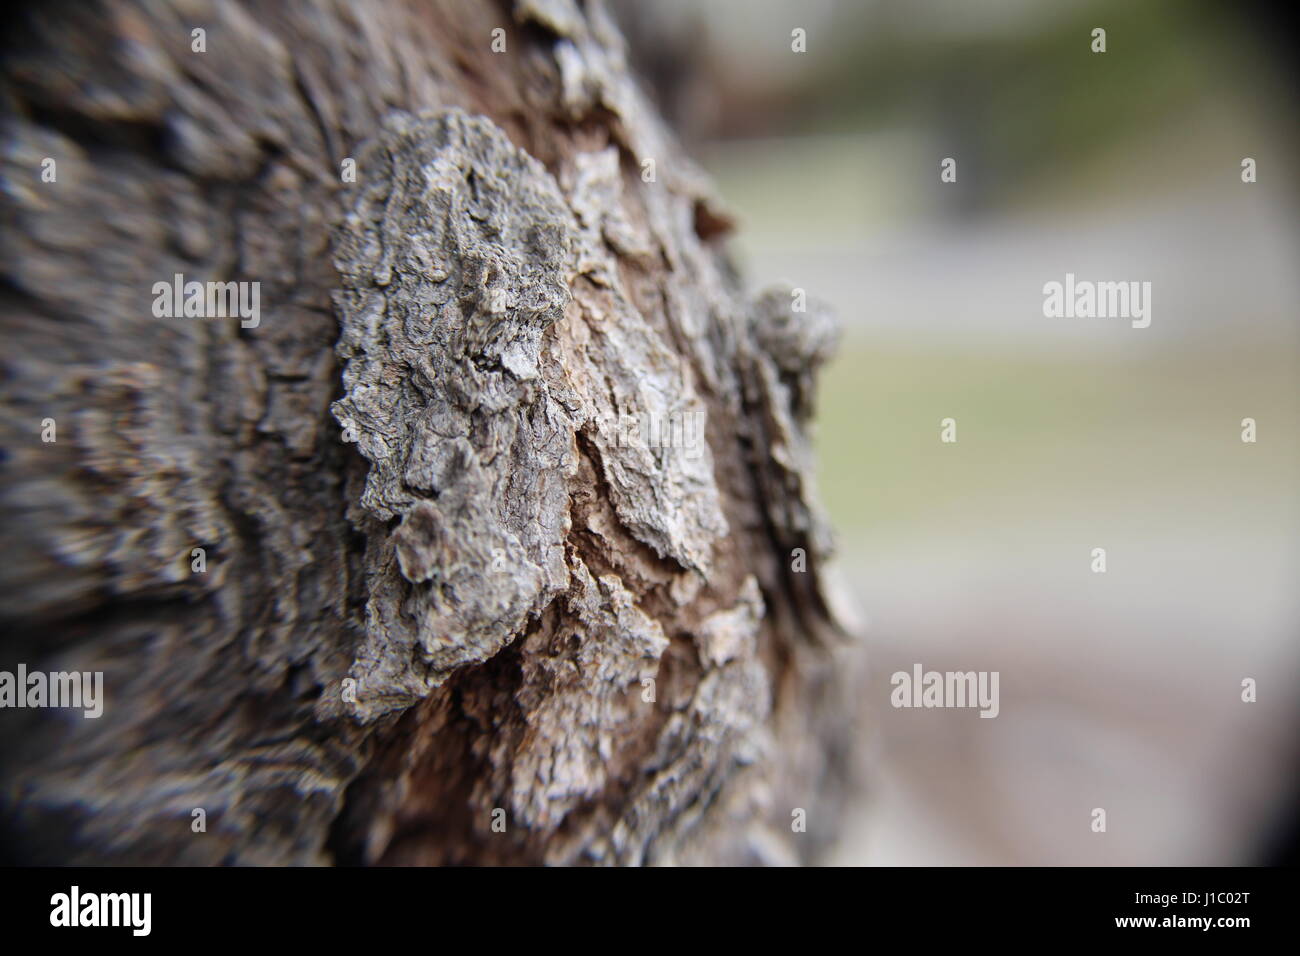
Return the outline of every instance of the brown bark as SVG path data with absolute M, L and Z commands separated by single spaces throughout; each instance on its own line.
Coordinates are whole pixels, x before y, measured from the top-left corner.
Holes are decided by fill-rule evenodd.
M 565 1 L 244 3 L 108 1 L 29 6 L 3 42 L 3 361 L 0 607 L 7 634 L 1 666 L 105 672 L 105 715 L 96 721 L 35 709 L 3 711 L 4 814 L 18 858 L 43 862 L 254 863 L 536 863 L 793 862 L 812 859 L 834 832 L 849 739 L 839 636 L 819 577 L 828 546 L 809 485 L 812 373 L 834 344 L 835 326 L 818 307 L 792 312 L 789 289 L 747 298 L 721 247 L 730 220 L 628 77 L 621 38 L 602 6 Z M 154 317 L 152 286 L 179 273 L 187 280 L 260 282 L 261 319 Z M 704 446 L 658 442 L 625 425 L 703 423 Z M 57 442 L 40 441 L 43 419 L 56 419 Z M 191 571 L 192 548 L 206 549 L 207 571 Z M 341 181 L 343 159 L 356 159 L 356 183 Z M 41 181 L 44 158 L 57 160 L 57 181 Z M 193 809 L 206 811 L 207 832 L 193 832 Z M 192 50 L 193 29 L 205 29 L 206 52 Z

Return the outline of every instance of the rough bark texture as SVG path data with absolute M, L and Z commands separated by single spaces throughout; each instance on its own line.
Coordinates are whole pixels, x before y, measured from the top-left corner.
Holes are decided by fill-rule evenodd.
M 730 221 L 627 76 L 623 42 L 604 9 L 567 0 L 229 3 L 105 2 L 31 5 L 6 32 L 3 73 L 3 361 L 0 604 L 6 636 L 1 666 L 105 672 L 106 712 L 98 721 L 35 710 L 3 710 L 4 815 L 13 856 L 41 862 L 268 863 L 745 863 L 808 861 L 834 832 L 849 739 L 838 633 L 819 577 L 828 544 L 809 486 L 812 373 L 835 342 L 834 323 L 815 306 L 793 313 L 789 289 L 747 298 L 720 245 Z M 182 272 L 187 280 L 260 281 L 261 321 L 154 317 L 152 285 Z M 630 420 L 703 424 L 703 446 L 668 447 L 627 426 Z M 57 183 L 41 182 L 42 158 L 57 159 Z M 56 419 L 58 442 L 40 441 L 42 419 Z M 194 547 L 206 548 L 207 572 L 191 572 Z M 356 183 L 340 181 L 345 157 L 356 159 Z M 206 53 L 191 50 L 193 28 L 206 29 Z M 207 831 L 192 832 L 193 809 L 206 810 Z

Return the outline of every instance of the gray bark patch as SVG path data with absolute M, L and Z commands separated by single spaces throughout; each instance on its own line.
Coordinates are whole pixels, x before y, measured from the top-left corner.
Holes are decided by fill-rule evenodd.
M 336 299 L 343 322 L 339 348 L 346 394 L 331 409 L 370 466 L 354 522 L 366 534 L 369 581 L 368 631 L 351 674 L 357 681 L 355 715 L 368 720 L 420 698 L 456 668 L 489 658 L 519 633 L 525 621 L 568 585 L 562 545 L 568 530 L 566 477 L 575 469 L 573 423 L 540 374 L 543 332 L 563 315 L 571 270 L 574 222 L 552 176 L 489 120 L 451 111 L 418 117 L 394 113 L 360 159 L 358 193 L 335 238 L 335 263 L 344 284 Z

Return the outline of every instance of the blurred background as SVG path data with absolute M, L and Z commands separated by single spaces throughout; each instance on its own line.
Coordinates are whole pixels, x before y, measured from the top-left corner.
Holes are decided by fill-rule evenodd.
M 708 0 L 615 3 L 649 91 L 714 177 L 740 223 L 731 248 L 753 286 L 784 279 L 835 306 L 847 331 L 839 356 L 823 375 L 817 426 L 821 495 L 839 535 L 839 573 L 864 613 L 871 669 L 860 746 L 870 785 L 828 863 L 1170 865 L 1294 862 L 1300 754 L 1300 302 L 1295 53 L 1281 4 L 1056 0 Z M 1000 671 L 1001 715 L 989 721 L 972 710 L 891 709 L 889 676 L 918 662 L 926 669 Z M 1042 286 L 1069 273 L 1088 280 L 1151 282 L 1151 327 L 1135 330 L 1126 319 L 1044 318 Z M 940 443 L 941 419 L 956 419 L 957 443 Z M 942 158 L 957 159 L 957 182 L 940 182 Z M 1092 549 L 1107 549 L 1107 573 L 1092 573 Z M 1258 442 L 1242 443 L 1241 420 L 1256 419 Z M 1258 182 L 1242 183 L 1242 158 L 1256 160 Z M 1258 702 L 1242 702 L 1242 679 L 1257 680 Z M 1105 54 L 1090 51 L 1094 27 L 1107 30 Z M 1107 810 L 1107 833 L 1093 833 L 1091 810 Z M 791 52 L 792 29 L 806 30 L 807 52 Z

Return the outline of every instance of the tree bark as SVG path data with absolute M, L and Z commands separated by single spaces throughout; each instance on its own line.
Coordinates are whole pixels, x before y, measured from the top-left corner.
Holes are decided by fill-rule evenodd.
M 105 1 L 29 5 L 3 42 L 3 497 L 3 667 L 105 673 L 104 716 L 9 708 L 3 720 L 3 812 L 14 857 L 40 863 L 785 863 L 811 860 L 834 834 L 849 765 L 848 652 L 822 586 L 828 539 L 809 484 L 813 373 L 835 344 L 835 323 L 815 302 L 795 312 L 789 288 L 747 297 L 721 245 L 731 221 L 627 74 L 623 41 L 603 7 L 570 0 L 246 3 Z M 258 282 L 260 319 L 154 316 L 155 283 Z M 42 441 L 43 420 L 55 419 L 57 441 Z

